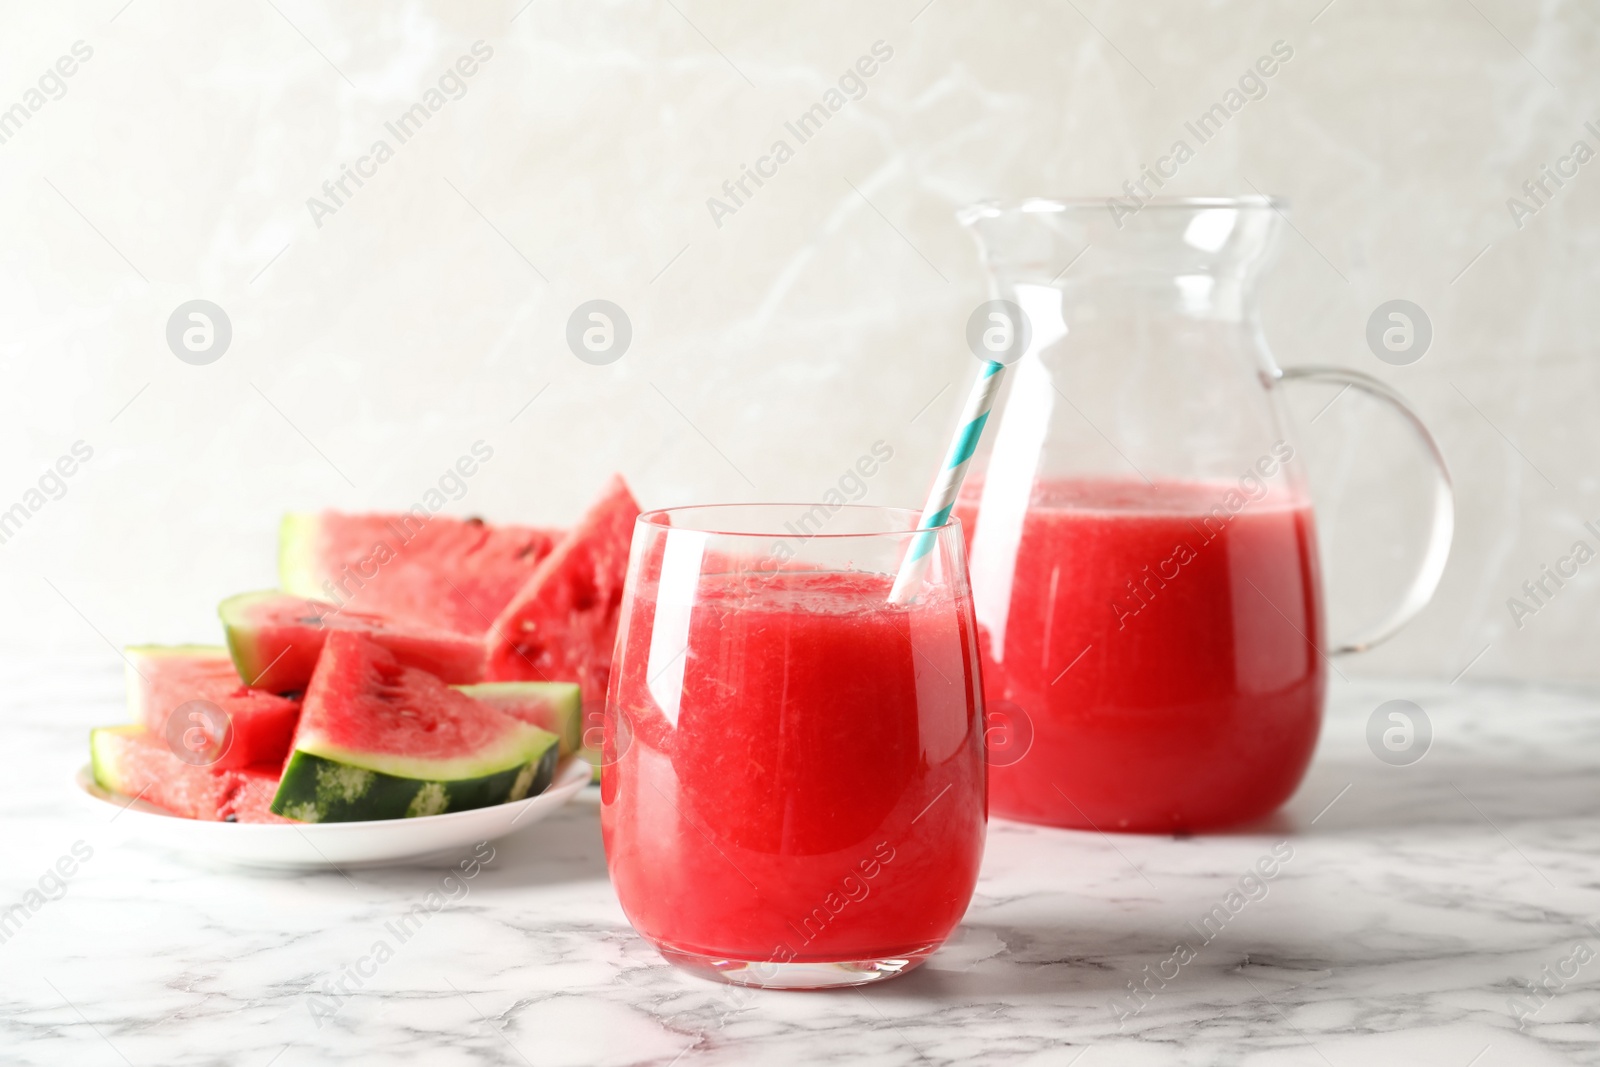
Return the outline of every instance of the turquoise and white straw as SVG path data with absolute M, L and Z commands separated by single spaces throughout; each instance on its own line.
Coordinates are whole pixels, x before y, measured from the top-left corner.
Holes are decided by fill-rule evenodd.
M 1000 384 L 1004 366 L 997 361 L 985 364 L 969 395 L 960 423 L 960 428 L 952 442 L 940 474 L 931 490 L 918 524 L 921 533 L 914 539 L 897 575 L 890 597 L 890 603 L 903 603 L 913 595 L 928 565 L 929 557 L 937 536 L 932 530 L 943 525 L 949 520 L 968 466 L 975 452 Z

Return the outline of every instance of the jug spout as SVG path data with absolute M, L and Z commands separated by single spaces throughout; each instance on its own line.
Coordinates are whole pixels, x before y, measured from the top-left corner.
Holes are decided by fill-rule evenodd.
M 1045 473 L 1154 481 L 1163 478 L 1235 478 L 1287 437 L 1287 413 L 1272 385 L 1280 377 L 1259 322 L 1256 292 L 1284 219 L 1285 203 L 1265 195 L 1230 198 L 1154 199 L 1135 212 L 1097 200 L 1030 199 L 1011 204 L 990 202 L 973 205 L 957 215 L 977 241 L 993 299 L 1011 301 L 1024 316 L 1019 335 L 1030 338 L 999 399 L 993 444 L 979 456 L 978 475 L 997 494 L 1010 479 L 1026 486 Z M 1018 507 L 1028 506 L 1024 488 Z
M 1133 211 L 1121 202 L 1032 198 L 1017 203 L 983 202 L 960 211 L 957 217 L 973 234 L 995 295 L 1015 300 L 1018 293 L 1030 293 L 1037 304 L 1039 286 L 1059 291 L 1065 321 L 1088 321 L 1121 311 L 1142 316 L 1165 315 L 1224 322 L 1253 320 L 1255 286 L 1274 250 L 1288 204 L 1278 198 L 1263 196 L 1151 199 Z

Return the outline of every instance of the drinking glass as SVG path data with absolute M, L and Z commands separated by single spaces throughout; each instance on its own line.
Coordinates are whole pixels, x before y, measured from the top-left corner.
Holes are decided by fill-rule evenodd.
M 1320 729 L 1329 656 L 1364 649 L 1394 633 L 1427 603 L 1445 566 L 1453 525 L 1451 484 L 1439 450 L 1416 415 L 1381 381 L 1338 367 L 1279 368 L 1266 347 L 1256 293 L 1285 217 L 1286 204 L 1267 197 L 1152 200 L 1133 210 L 1099 200 L 979 204 L 959 216 L 976 236 L 990 283 L 996 335 L 1021 349 L 957 509 L 966 522 L 989 717 L 991 804 L 996 815 L 1065 827 L 1154 832 L 1206 831 L 1266 815 L 1290 796 L 1304 776 Z M 1314 514 L 1284 398 L 1285 386 L 1294 379 L 1329 382 L 1369 393 L 1395 415 L 1434 474 L 1426 549 L 1389 615 L 1362 634 L 1331 640 L 1325 631 Z
M 763 987 L 814 988 L 862 984 L 905 972 L 936 949 L 962 917 L 974 888 L 985 835 L 986 805 L 978 651 L 962 537 L 955 522 L 936 529 L 929 567 L 914 599 L 890 604 L 891 584 L 916 530 L 917 513 L 897 509 L 819 505 L 694 506 L 641 514 L 635 527 L 607 704 L 603 751 L 601 823 L 612 882 L 631 925 L 669 961 L 704 977 Z

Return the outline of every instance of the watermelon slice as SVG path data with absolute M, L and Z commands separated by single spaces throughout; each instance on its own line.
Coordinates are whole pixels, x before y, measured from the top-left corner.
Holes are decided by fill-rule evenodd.
M 516 718 L 557 735 L 562 758 L 578 752 L 583 743 L 583 711 L 579 686 L 573 683 L 557 682 L 490 682 L 457 687 L 461 692 Z
M 477 518 L 462 519 L 416 513 L 346 514 L 327 510 L 319 514 L 287 514 L 281 523 L 279 543 L 279 578 L 283 591 L 299 596 L 326 599 L 382 615 L 467 634 L 482 635 L 552 549 L 564 531 L 513 525 L 490 525 Z
M 356 821 L 431 815 L 513 801 L 544 790 L 553 776 L 560 749 L 556 735 L 516 719 L 454 689 L 427 672 L 402 664 L 392 652 L 360 634 L 337 629 L 329 633 L 307 693 L 293 748 L 270 810 L 301 822 Z
M 163 738 L 136 724 L 93 729 L 91 733 L 91 756 L 94 779 L 102 788 L 156 805 L 176 815 L 199 820 L 252 822 L 281 821 L 266 809 L 278 777 L 276 767 L 256 767 L 231 770 L 193 765 L 177 757 Z
M 281 766 L 245 768 L 234 773 L 236 785 L 221 808 L 222 821 L 244 823 L 288 823 L 292 821 L 275 814 L 270 809 L 279 785 Z
M 222 602 L 219 608 L 233 662 L 240 676 L 251 686 L 277 692 L 302 690 L 308 685 L 325 641 L 332 632 L 355 632 L 363 634 L 395 655 L 403 664 L 433 673 L 449 683 L 472 683 L 481 679 L 484 651 L 481 640 L 471 636 L 388 619 L 369 613 L 339 608 L 331 603 L 270 591 L 237 595 Z
M 578 681 L 586 693 L 600 695 L 606 691 L 634 522 L 640 510 L 621 476 L 614 476 L 579 524 L 553 550 L 490 628 L 485 676 L 487 680 Z
M 166 739 L 170 747 L 196 736 L 199 745 L 189 762 L 211 766 L 217 769 L 236 769 L 262 764 L 281 766 L 287 755 L 300 711 L 300 702 L 243 685 L 226 648 L 218 646 L 133 646 L 124 650 L 130 717 L 155 737 Z M 223 736 L 217 736 L 215 716 L 184 709 L 184 704 L 203 701 L 224 713 Z

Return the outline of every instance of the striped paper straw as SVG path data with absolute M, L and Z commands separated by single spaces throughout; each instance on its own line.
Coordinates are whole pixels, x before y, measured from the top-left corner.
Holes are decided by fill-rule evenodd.
M 932 530 L 945 524 L 950 517 L 967 468 L 977 446 L 1000 384 L 1004 366 L 998 362 L 988 362 L 975 382 L 962 415 L 959 430 L 952 442 L 940 474 L 931 490 L 918 524 L 921 533 L 914 539 L 897 575 L 890 597 L 890 603 L 903 603 L 911 597 L 927 568 L 929 556 L 937 536 Z

